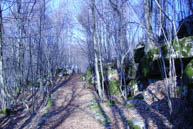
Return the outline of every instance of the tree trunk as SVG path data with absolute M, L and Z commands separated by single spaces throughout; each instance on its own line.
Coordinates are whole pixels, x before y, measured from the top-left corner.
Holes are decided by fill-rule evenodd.
M 153 34 L 152 29 L 152 7 L 153 9 L 152 4 L 153 4 L 152 2 L 154 1 L 150 0 L 144 0 L 145 17 L 145 20 L 147 32 L 146 39 L 147 37 L 145 51 L 146 53 L 151 49 L 153 48 L 153 44 L 151 38 L 152 40 L 152 32 Z
M 98 57 L 98 46 L 96 40 L 96 28 L 95 13 L 95 0 L 92 0 L 92 10 L 93 24 L 93 36 L 94 50 L 95 65 L 95 66 L 96 81 L 97 81 L 96 83 L 99 97 L 101 98 L 99 99 L 103 99 L 101 86 L 100 77 L 99 71 L 98 60 L 99 62 Z
M 2 15 L 2 8 L 1 10 L 2 1 L 0 0 L 0 92 L 1 106 L 2 108 L 6 108 L 6 88 L 4 83 L 3 72 L 4 71 L 3 68 L 3 48 L 2 50 L 3 44 L 3 30 Z

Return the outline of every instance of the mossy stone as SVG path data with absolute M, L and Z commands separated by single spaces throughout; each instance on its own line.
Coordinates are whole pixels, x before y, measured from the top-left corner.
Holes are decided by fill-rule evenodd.
M 131 120 L 127 120 L 127 122 L 129 125 L 130 129 L 141 129 L 141 127 L 137 125 L 134 125 L 133 121 Z
M 148 56 L 148 55 L 143 59 L 142 70 L 144 77 L 148 77 L 149 74 L 151 70 L 151 66 L 152 62 L 151 56 Z
M 11 114 L 11 109 L 7 108 L 0 110 L 0 114 L 4 114 L 9 115 Z
M 193 49 L 193 36 L 189 36 L 181 39 L 179 39 L 179 48 L 178 45 L 176 38 L 174 41 L 173 39 L 173 45 L 175 52 L 179 53 L 180 52 L 183 57 L 189 57 L 193 56 L 191 52 Z
M 156 57 L 160 57 L 156 55 L 160 55 L 160 49 L 159 48 L 155 48 L 150 50 L 149 51 L 143 58 L 141 62 L 142 64 L 142 70 L 144 77 L 148 78 L 147 77 L 151 74 L 150 73 L 152 70 L 153 61 L 156 60 Z M 166 50 L 168 49 L 164 50 L 164 51 L 168 51 Z
M 193 84 L 193 58 L 187 65 L 185 68 L 184 72 L 186 77 L 188 78 L 188 85 L 189 85 Z M 186 81 L 186 83 L 187 83 L 187 82 Z
M 120 96 L 121 94 L 119 87 L 119 81 L 116 81 L 114 80 L 109 82 L 109 86 L 108 89 L 111 96 Z
M 153 49 L 149 50 L 148 55 L 150 57 L 153 59 L 155 56 L 155 55 L 159 55 L 160 53 L 160 49 L 158 48 Z

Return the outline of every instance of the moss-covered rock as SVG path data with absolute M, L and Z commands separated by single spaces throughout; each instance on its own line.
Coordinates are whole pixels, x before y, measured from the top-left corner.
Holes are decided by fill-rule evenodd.
M 143 58 L 145 54 L 144 49 L 145 47 L 144 46 L 146 45 L 142 44 L 138 44 L 135 50 L 134 51 L 134 59 L 136 63 L 140 63 L 142 58 Z
M 111 96 L 120 96 L 121 94 L 119 87 L 119 81 L 118 81 L 112 80 L 114 81 L 109 81 L 109 83 L 108 90 Z
M 144 122 L 143 124 L 142 122 L 135 120 L 127 120 L 128 125 L 129 123 L 129 128 L 132 129 L 141 129 L 145 128 Z
M 178 56 L 180 55 L 180 52 L 182 56 L 185 57 L 192 57 L 193 55 L 193 36 L 187 36 L 189 37 L 185 37 L 181 39 L 179 39 L 179 47 L 177 41 L 178 40 L 173 40 L 173 45 L 174 49 Z
M 142 73 L 143 73 L 144 77 L 148 77 L 149 73 L 151 72 L 152 60 L 151 56 L 148 55 L 144 57 L 141 63 L 142 63 Z M 143 62 L 143 63 L 142 62 Z
M 137 73 L 141 75 L 139 76 L 143 75 L 143 77 L 148 78 L 153 69 L 153 65 L 154 61 L 156 61 L 160 56 L 160 49 L 156 47 L 152 49 L 150 49 L 146 54 L 144 51 L 144 47 L 139 47 L 141 48 L 136 48 L 134 56 L 135 60 L 135 62 L 137 62 L 139 64 L 137 69 L 139 70 L 137 71 L 141 73 Z M 164 53 L 167 53 L 167 49 L 165 50 L 166 52 Z
M 0 114 L 4 114 L 9 115 L 11 114 L 11 109 L 7 108 L 0 110 Z
M 187 81 L 186 82 L 188 86 L 192 86 L 193 84 L 193 58 L 188 65 L 187 63 L 187 67 L 186 65 L 184 72 L 185 74 L 185 78 L 187 78 Z

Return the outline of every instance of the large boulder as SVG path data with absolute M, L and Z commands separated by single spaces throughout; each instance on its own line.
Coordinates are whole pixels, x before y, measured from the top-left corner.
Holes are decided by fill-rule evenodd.
M 167 97 L 167 95 L 165 87 L 164 81 L 157 81 L 157 82 L 150 84 L 144 92 L 144 98 L 147 104 L 151 105 L 153 103 L 161 100 Z
M 170 68 L 169 67 L 169 57 L 170 57 L 174 58 L 175 62 L 175 67 L 177 72 L 177 76 L 181 74 L 180 68 L 181 70 L 181 59 L 185 67 L 193 58 L 193 36 L 187 36 L 189 37 L 185 37 L 178 40 L 179 41 L 179 45 L 176 39 L 172 41 L 173 49 L 169 48 L 166 44 L 162 44 L 161 47 L 162 48 L 156 47 L 150 50 L 146 54 L 144 51 L 144 45 L 141 45 L 135 49 L 135 55 L 134 57 L 136 62 L 139 64 L 138 73 L 141 77 L 141 75 L 146 78 L 156 77 L 161 77 L 161 73 L 159 69 L 161 68 L 159 68 L 161 57 L 160 50 L 161 48 L 162 52 L 166 66 L 166 69 Z M 172 51 L 173 55 L 168 53 Z

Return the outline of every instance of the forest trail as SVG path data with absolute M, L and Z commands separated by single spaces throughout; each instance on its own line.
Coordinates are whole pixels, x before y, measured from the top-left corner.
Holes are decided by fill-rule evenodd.
M 94 92 L 93 94 L 91 90 L 84 88 L 84 83 L 86 83 L 81 80 L 81 75 L 74 75 L 63 81 L 55 92 L 55 100 L 54 100 L 52 105 L 49 110 L 47 116 L 48 116 L 46 121 L 42 124 L 40 128 L 43 129 L 103 129 L 104 127 L 98 121 L 94 119 L 93 114 L 91 110 L 89 110 L 90 103 L 94 97 Z
M 96 91 L 94 90 L 94 86 L 82 80 L 82 75 L 73 75 L 59 78 L 56 82 L 57 85 L 54 88 L 52 92 L 51 99 L 52 103 L 46 113 L 44 113 L 47 106 L 40 109 L 34 116 L 30 116 L 29 112 L 23 111 L 18 112 L 17 115 L 12 115 L 4 119 L 0 117 L 0 129 L 128 129 L 128 126 L 131 126 L 131 120 L 137 125 L 142 128 L 158 129 L 167 128 L 172 128 L 171 124 L 168 120 L 168 112 L 167 101 L 159 101 L 153 104 L 149 104 L 149 100 L 140 99 L 136 99 L 130 100 L 125 104 L 120 100 L 115 100 L 113 105 L 108 99 L 103 102 L 99 102 L 97 98 Z M 149 87 L 161 86 L 163 82 L 162 81 L 158 81 Z M 176 122 L 180 121 L 177 119 Z M 180 118 L 182 117 L 175 117 Z

